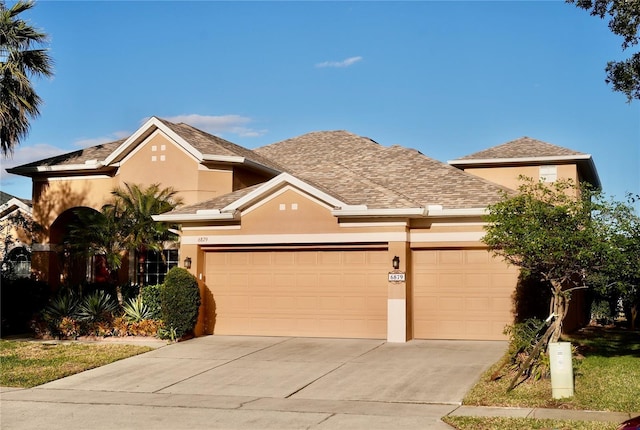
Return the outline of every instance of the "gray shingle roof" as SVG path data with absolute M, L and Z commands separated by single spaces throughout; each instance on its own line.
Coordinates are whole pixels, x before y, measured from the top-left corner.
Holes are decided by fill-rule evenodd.
M 116 141 L 110 142 L 79 150 L 63 154 L 34 162 L 19 166 L 16 168 L 24 168 L 42 166 L 71 165 L 81 165 L 90 160 L 103 160 L 118 148 L 126 139 L 122 139 Z
M 466 156 L 460 158 L 459 160 L 513 159 L 522 158 L 552 157 L 561 156 L 586 155 L 586 154 L 566 148 L 555 145 L 525 136 Z
M 282 167 L 273 161 L 258 154 L 253 151 L 214 135 L 210 134 L 184 123 L 175 124 L 165 120 L 158 119 L 164 124 L 203 154 L 239 156 L 275 170 L 282 171 Z
M 370 208 L 391 208 L 424 207 L 430 205 L 441 205 L 446 208 L 463 208 L 482 207 L 499 200 L 501 192 L 507 189 L 425 156 L 418 151 L 399 146 L 385 147 L 370 139 L 344 131 L 328 131 L 311 133 L 256 149 L 255 152 L 274 158 L 302 180 L 308 179 L 328 189 L 345 203 L 366 205 Z

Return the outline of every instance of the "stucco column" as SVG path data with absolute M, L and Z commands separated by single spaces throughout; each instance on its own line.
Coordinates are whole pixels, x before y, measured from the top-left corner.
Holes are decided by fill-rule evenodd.
M 390 268 L 388 282 L 387 324 L 387 342 L 406 342 L 408 338 L 407 321 L 409 314 L 407 311 L 408 301 L 407 303 L 408 281 L 408 268 L 410 268 L 410 251 L 407 242 L 390 242 L 388 251 Z M 398 269 L 394 269 L 392 261 L 396 256 L 399 260 Z

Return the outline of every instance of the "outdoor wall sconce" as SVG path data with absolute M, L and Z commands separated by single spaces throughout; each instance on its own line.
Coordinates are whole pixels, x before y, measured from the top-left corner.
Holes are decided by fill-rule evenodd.
M 190 269 L 192 261 L 190 257 L 186 257 L 183 262 L 184 266 L 186 269 Z
M 399 256 L 394 256 L 394 257 L 392 260 L 392 265 L 395 271 L 399 269 L 400 261 L 400 260 Z

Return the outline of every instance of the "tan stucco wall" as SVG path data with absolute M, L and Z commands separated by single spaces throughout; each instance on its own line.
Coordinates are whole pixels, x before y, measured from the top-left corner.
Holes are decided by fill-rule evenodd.
M 197 188 L 191 191 L 194 193 L 195 202 L 204 201 L 230 192 L 234 189 L 232 188 L 233 176 L 233 169 L 229 167 L 213 167 L 208 169 L 204 167 L 201 167 L 197 172 Z
M 122 161 L 116 177 L 119 186 L 125 183 L 148 185 L 158 183 L 165 187 L 171 187 L 180 192 L 185 204 L 191 204 L 196 202 L 198 185 L 198 163 L 195 158 L 174 144 L 161 134 L 157 134 L 141 144 L 129 155 Z
M 283 193 L 247 211 L 242 220 L 242 234 L 280 234 L 285 233 L 289 234 L 302 233 L 336 233 L 341 231 L 336 219 L 327 208 L 311 200 L 298 192 L 292 190 L 288 190 Z
M 464 168 L 465 172 L 475 175 L 515 190 L 522 183 L 517 179 L 521 175 L 532 178 L 537 182 L 540 178 L 540 166 L 517 166 L 515 167 L 470 167 Z M 549 164 L 557 167 L 557 179 L 571 179 L 578 182 L 578 174 L 576 164 L 567 164 L 563 165 Z
M 43 228 L 42 235 L 38 240 L 42 243 L 49 243 L 49 229 L 51 225 L 64 211 L 76 207 L 88 207 L 98 210 L 111 198 L 110 193 L 114 186 L 115 182 L 113 178 L 101 177 L 102 178 L 56 179 L 34 183 L 33 217 Z

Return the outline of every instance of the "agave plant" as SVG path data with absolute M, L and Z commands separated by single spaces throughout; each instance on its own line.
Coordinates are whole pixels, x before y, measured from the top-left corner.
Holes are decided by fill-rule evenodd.
M 70 290 L 68 291 L 63 291 L 53 298 L 43 311 L 43 316 L 46 321 L 51 322 L 60 322 L 64 317 L 74 318 L 74 319 L 78 317 L 80 302 L 79 298 Z
M 117 309 L 117 303 L 112 299 L 111 295 L 101 290 L 99 290 L 85 297 L 79 307 L 78 317 L 82 321 L 91 323 L 105 320 L 110 318 Z
M 139 295 L 137 298 L 128 300 L 123 307 L 124 314 L 126 319 L 131 322 L 138 322 L 152 318 L 151 317 L 152 313 L 149 307 L 144 304 L 141 297 Z

